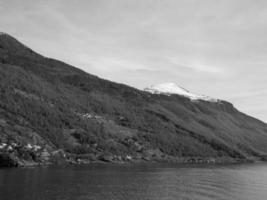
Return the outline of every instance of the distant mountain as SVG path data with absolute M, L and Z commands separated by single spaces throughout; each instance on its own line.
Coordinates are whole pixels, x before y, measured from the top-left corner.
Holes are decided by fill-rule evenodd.
M 161 83 L 163 84 L 153 85 L 151 86 L 144 89 L 144 90 L 153 94 L 164 94 L 169 96 L 175 94 L 183 96 L 195 101 L 200 100 L 208 101 L 213 102 L 217 102 L 220 100 L 203 95 L 194 94 L 183 88 L 174 83 Z
M 38 54 L 9 35 L 2 33 L 0 37 L 0 166 L 10 166 L 67 162 L 74 163 L 84 163 L 100 161 L 120 162 L 127 161 L 164 161 L 187 162 L 223 162 L 257 160 L 265 160 L 267 152 L 267 124 L 244 114 L 235 109 L 232 104 L 225 101 L 211 98 L 201 95 L 196 95 L 173 84 L 165 84 L 151 87 L 143 91 L 121 84 L 102 79 L 67 64 Z

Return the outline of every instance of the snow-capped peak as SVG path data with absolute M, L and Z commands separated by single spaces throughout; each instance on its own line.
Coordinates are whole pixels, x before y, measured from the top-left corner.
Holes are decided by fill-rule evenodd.
M 143 90 L 154 94 L 164 94 L 169 96 L 173 94 L 175 94 L 183 96 L 188 98 L 193 101 L 201 100 L 213 102 L 218 102 L 218 99 L 216 99 L 203 95 L 194 94 L 183 88 L 174 83 L 161 83 L 163 84 L 153 85 Z

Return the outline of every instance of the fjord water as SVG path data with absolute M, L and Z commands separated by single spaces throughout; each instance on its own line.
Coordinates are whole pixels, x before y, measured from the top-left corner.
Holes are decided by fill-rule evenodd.
M 121 166 L 115 165 L 102 165 L 58 167 L 9 169 L 0 169 L 0 199 L 3 200 L 69 200 L 175 200 L 203 200 L 213 199 L 220 200 L 262 200 L 267 198 L 267 164 L 252 164 L 220 166 L 194 166 L 149 164 L 151 165 L 125 165 Z

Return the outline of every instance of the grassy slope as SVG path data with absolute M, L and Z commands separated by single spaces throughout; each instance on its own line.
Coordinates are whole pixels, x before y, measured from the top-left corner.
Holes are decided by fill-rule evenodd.
M 181 157 L 189 156 L 212 157 L 226 156 L 235 158 L 260 157 L 267 153 L 267 125 L 257 120 L 243 114 L 236 110 L 230 103 L 224 102 L 217 103 L 199 102 L 192 102 L 188 99 L 176 95 L 169 97 L 161 95 L 154 95 L 120 84 L 101 79 L 61 62 L 41 56 L 21 44 L 12 37 L 3 35 L 0 39 L 0 137 L 2 141 L 10 140 L 25 143 L 34 143 L 48 146 L 53 149 L 62 148 L 69 152 L 80 153 L 92 153 L 107 152 L 119 155 L 136 155 L 151 149 L 157 149 L 166 154 Z M 88 112 L 92 117 L 81 117 Z

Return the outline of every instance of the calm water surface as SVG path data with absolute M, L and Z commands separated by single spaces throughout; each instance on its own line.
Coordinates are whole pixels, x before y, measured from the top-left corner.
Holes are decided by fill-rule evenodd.
M 206 200 L 210 199 L 223 200 L 263 200 L 267 199 L 267 164 L 234 165 L 228 166 L 196 166 L 162 165 L 127 165 L 123 166 L 111 165 L 100 165 L 72 167 L 58 167 L 36 168 L 12 169 L 0 169 L 0 199 L 5 200 L 110 200 L 177 200 L 182 199 L 189 200 Z

